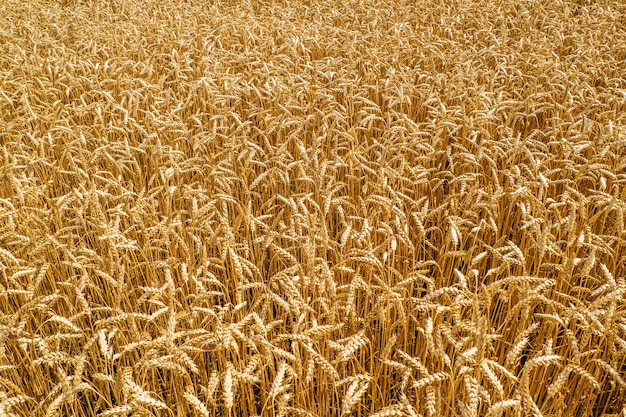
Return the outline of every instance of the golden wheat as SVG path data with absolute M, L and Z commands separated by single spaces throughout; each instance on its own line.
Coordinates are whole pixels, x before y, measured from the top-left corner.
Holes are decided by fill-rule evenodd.
M 626 416 L 626 5 L 614 0 L 428 1 L 139 0 L 0 0 L 0 416 L 292 416 Z

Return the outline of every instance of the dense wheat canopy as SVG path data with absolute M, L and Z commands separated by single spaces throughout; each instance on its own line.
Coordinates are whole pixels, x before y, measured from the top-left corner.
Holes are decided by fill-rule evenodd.
M 626 416 L 626 5 L 623 1 L 497 0 L 318 0 L 221 2 L 194 0 L 0 0 L 0 416 L 411 416 Z

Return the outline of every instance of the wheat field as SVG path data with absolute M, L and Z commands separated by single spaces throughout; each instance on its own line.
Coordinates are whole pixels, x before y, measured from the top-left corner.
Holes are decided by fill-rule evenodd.
M 307 416 L 377 417 L 626 416 L 626 2 L 602 0 L 267 0 L 217 1 L 209 0 L 0 0 L 0 416 Z

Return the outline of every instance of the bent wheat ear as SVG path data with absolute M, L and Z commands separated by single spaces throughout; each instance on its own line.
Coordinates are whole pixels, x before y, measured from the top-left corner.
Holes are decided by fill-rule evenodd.
M 210 413 L 205 404 L 196 396 L 189 392 L 185 392 L 184 397 L 197 413 L 204 417 L 210 416 Z

